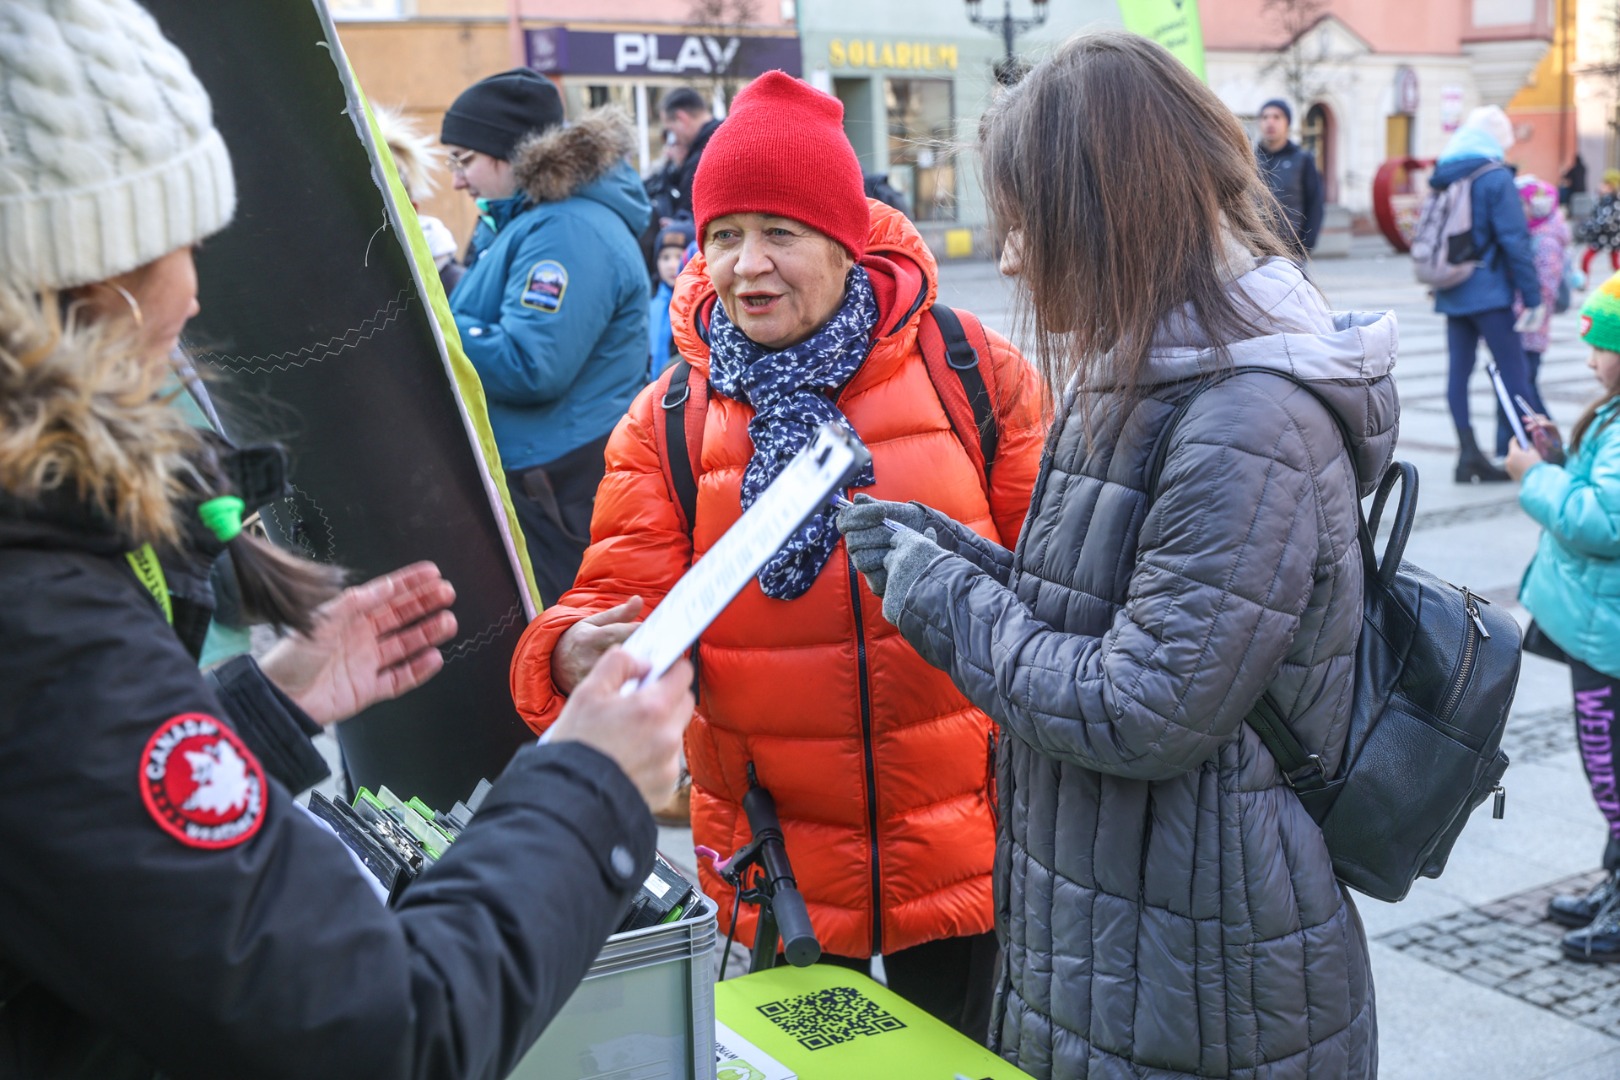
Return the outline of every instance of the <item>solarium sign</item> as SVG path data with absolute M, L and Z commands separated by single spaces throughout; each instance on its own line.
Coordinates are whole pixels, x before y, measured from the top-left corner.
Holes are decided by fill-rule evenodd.
M 661 76 L 688 78 L 720 75 L 749 78 L 777 68 L 797 76 L 801 71 L 800 42 L 796 36 L 718 35 L 575 31 L 561 26 L 528 31 L 526 36 L 527 66 L 541 73 L 563 75 L 609 75 L 627 77 Z

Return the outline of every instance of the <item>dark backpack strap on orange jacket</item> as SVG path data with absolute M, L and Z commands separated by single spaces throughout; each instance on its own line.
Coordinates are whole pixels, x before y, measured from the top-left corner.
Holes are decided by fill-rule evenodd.
M 653 413 L 655 441 L 661 449 L 660 459 L 668 487 L 683 515 L 685 531 L 690 537 L 694 531 L 697 500 L 696 466 L 701 460 L 702 439 L 707 407 L 708 389 L 706 378 L 692 378 L 692 367 L 685 358 L 679 358 L 655 385 L 659 388 L 658 403 Z
M 981 359 L 990 355 L 990 345 L 982 323 L 974 316 L 936 303 L 923 317 L 919 325 L 919 340 L 927 371 L 958 438 L 979 471 L 982 488 L 988 495 L 990 476 L 1000 444 L 994 377 L 987 379 Z

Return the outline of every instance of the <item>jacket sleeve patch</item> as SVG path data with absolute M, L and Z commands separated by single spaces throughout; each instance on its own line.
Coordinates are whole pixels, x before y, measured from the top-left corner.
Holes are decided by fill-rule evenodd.
M 562 264 L 554 260 L 543 260 L 535 265 L 529 273 L 521 299 L 522 305 L 548 313 L 556 313 L 562 305 L 568 282 L 568 273 Z
M 164 831 L 189 847 L 212 850 L 228 848 L 249 840 L 262 826 L 266 810 L 267 788 L 263 768 L 236 733 L 215 718 L 198 712 L 177 715 L 164 722 L 149 740 L 141 757 L 139 778 L 143 800 L 151 816 Z

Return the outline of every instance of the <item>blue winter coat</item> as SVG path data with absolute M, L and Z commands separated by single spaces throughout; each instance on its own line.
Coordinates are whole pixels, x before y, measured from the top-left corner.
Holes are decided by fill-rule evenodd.
M 620 113 L 599 111 L 520 145 L 512 161 L 519 194 L 487 205 L 490 230 L 481 227 L 474 243 L 476 257 L 449 300 L 464 349 L 481 379 L 503 468 L 519 471 L 551 461 L 610 432 L 646 380 L 649 283 L 638 239 L 651 213 L 639 176 L 623 161 L 635 137 Z
M 1600 410 L 1573 458 L 1563 467 L 1543 462 L 1532 467 L 1522 480 L 1519 503 L 1545 530 L 1521 586 L 1521 600 L 1548 637 L 1569 655 L 1606 674 L 1620 677 L 1620 417 L 1620 402 L 1612 402 Z
M 1473 234 L 1477 251 L 1485 253 L 1474 273 L 1460 285 L 1435 293 L 1435 310 L 1444 315 L 1470 315 L 1498 309 L 1511 309 L 1516 291 L 1532 306 L 1540 300 L 1540 288 L 1533 261 L 1528 226 L 1512 174 L 1505 166 L 1487 171 L 1472 182 Z M 1492 160 L 1485 156 L 1472 156 L 1442 160 L 1430 178 L 1431 187 L 1439 191 L 1465 178 Z
M 673 339 L 670 307 L 673 297 L 673 289 L 661 280 L 649 302 L 649 324 L 650 378 L 655 380 L 676 358 Z

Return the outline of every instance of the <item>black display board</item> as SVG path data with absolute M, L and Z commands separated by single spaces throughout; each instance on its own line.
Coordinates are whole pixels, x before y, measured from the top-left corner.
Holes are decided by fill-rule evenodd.
M 292 451 L 294 496 L 263 514 L 273 536 L 307 556 L 348 567 L 356 581 L 424 558 L 435 561 L 456 587 L 459 636 L 445 648 L 446 666 L 436 680 L 398 700 L 378 705 L 340 727 L 338 736 L 354 782 L 446 807 L 469 794 L 480 777 L 494 777 L 530 734 L 515 713 L 508 687 L 509 660 L 533 607 L 521 576 L 498 486 L 481 391 L 463 366 L 460 392 L 432 306 L 443 294 L 418 272 L 401 227 L 418 228 L 413 213 L 384 196 L 385 178 L 328 17 L 312 0 L 198 3 L 193 0 L 143 0 L 171 39 L 185 52 L 213 99 L 215 121 L 231 152 L 240 199 L 234 223 L 198 252 L 201 313 L 187 329 L 186 344 L 212 382 L 227 431 L 240 441 L 275 437 Z

